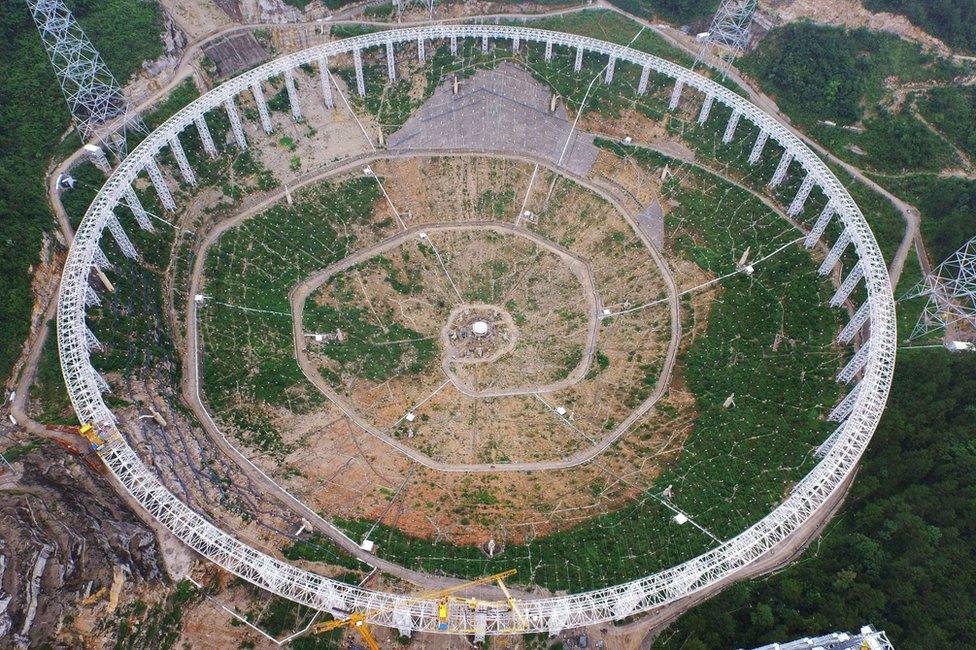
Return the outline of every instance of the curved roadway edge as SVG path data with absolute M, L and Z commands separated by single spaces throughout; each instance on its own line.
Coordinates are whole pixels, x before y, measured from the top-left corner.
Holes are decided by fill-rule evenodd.
M 633 230 L 642 238 L 666 283 L 670 313 L 670 338 L 661 374 L 653 392 L 617 426 L 595 444 L 558 460 L 499 464 L 461 464 L 436 461 L 374 427 L 354 410 L 346 407 L 343 400 L 310 364 L 304 354 L 298 353 L 297 360 L 307 378 L 358 426 L 411 459 L 434 470 L 449 472 L 499 472 L 544 471 L 572 468 L 590 461 L 612 445 L 665 394 L 676 361 L 681 339 L 681 328 L 676 284 L 670 270 L 658 251 L 638 227 Z M 221 222 L 206 235 L 197 251 L 188 292 L 186 353 L 184 365 L 184 396 L 199 419 L 217 429 L 200 397 L 199 378 L 196 360 L 199 353 L 197 311 L 193 296 L 201 292 L 206 252 L 223 233 L 282 199 L 285 189 L 273 193 L 256 205 L 230 219 Z M 381 152 L 368 156 L 360 156 L 289 186 L 288 191 L 293 191 L 322 180 L 382 159 L 456 155 L 465 156 L 494 156 L 549 166 L 548 160 L 502 152 L 491 154 L 482 151 L 462 152 L 435 150 L 427 152 Z M 472 222 L 468 221 L 417 226 L 371 248 L 388 248 L 396 245 L 405 234 L 409 236 L 424 229 L 478 227 L 500 228 L 548 246 L 552 243 L 529 230 L 498 222 Z M 290 294 L 293 317 L 293 331 L 296 352 L 303 349 L 302 318 L 305 298 L 310 291 L 309 285 L 318 284 L 323 277 L 340 269 L 331 267 L 302 282 Z M 605 199 L 629 221 L 633 219 L 617 200 L 592 181 L 563 169 L 552 168 L 555 172 L 563 175 Z M 593 356 L 597 343 L 594 329 L 587 343 L 586 356 Z M 349 259 L 361 260 L 375 253 L 370 249 L 353 254 Z M 237 457 L 244 455 L 235 449 Z M 592 310 L 598 309 L 594 300 Z
M 138 502 L 193 549 L 233 573 L 273 593 L 319 609 L 337 612 L 360 611 L 369 622 L 405 630 L 438 632 L 437 603 L 350 586 L 294 567 L 255 550 L 212 525 L 169 492 L 130 449 L 101 397 L 89 358 L 85 337 L 85 293 L 97 242 L 124 190 L 161 149 L 198 116 L 248 88 L 251 83 L 278 75 L 299 65 L 355 49 L 441 38 L 518 39 L 589 51 L 675 79 L 686 89 L 707 95 L 753 123 L 791 153 L 825 194 L 855 246 L 867 288 L 871 333 L 867 362 L 851 412 L 837 440 L 818 464 L 772 512 L 740 534 L 692 560 L 632 582 L 568 596 L 520 601 L 521 622 L 511 612 L 491 610 L 475 616 L 464 607 L 450 607 L 448 631 L 470 630 L 483 625 L 487 635 L 559 630 L 626 618 L 709 588 L 764 556 L 816 515 L 852 474 L 880 419 L 891 384 L 897 340 L 893 299 L 887 269 L 870 229 L 851 197 L 822 161 L 791 131 L 752 103 L 714 82 L 664 59 L 625 47 L 585 37 L 529 28 L 480 25 L 442 25 L 369 34 L 310 48 L 257 67 L 211 91 L 179 112 L 146 138 L 116 170 L 94 200 L 78 230 L 64 270 L 58 307 L 58 342 L 66 384 L 79 419 L 96 422 L 108 441 L 98 450 L 106 465 Z

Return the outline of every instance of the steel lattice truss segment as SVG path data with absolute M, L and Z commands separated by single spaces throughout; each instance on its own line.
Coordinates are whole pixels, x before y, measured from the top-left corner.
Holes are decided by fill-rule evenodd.
M 119 166 L 95 198 L 78 229 L 63 274 L 58 307 L 58 345 L 68 392 L 80 421 L 96 423 L 108 442 L 98 451 L 120 484 L 147 510 L 189 546 L 227 570 L 271 592 L 309 606 L 335 613 L 361 612 L 371 622 L 408 631 L 438 632 L 437 603 L 351 586 L 290 565 L 253 548 L 218 528 L 170 493 L 130 447 L 101 396 L 97 374 L 90 361 L 85 313 L 88 282 L 102 233 L 139 172 L 156 167 L 155 156 L 208 111 L 234 107 L 234 97 L 269 78 L 282 76 L 299 65 L 325 62 L 336 55 L 432 40 L 480 39 L 483 44 L 495 38 L 564 49 L 570 56 L 584 50 L 642 70 L 642 78 L 653 73 L 672 79 L 679 94 L 687 88 L 728 108 L 735 123 L 744 118 L 758 127 L 763 142 L 770 138 L 784 148 L 829 202 L 831 219 L 837 219 L 855 250 L 867 297 L 867 312 L 858 317 L 870 323 L 868 345 L 858 362 L 860 377 L 843 407 L 847 417 L 820 461 L 779 506 L 743 533 L 680 565 L 628 583 L 584 593 L 518 602 L 528 626 L 513 621 L 511 613 L 499 610 L 475 613 L 451 605 L 448 628 L 454 632 L 475 630 L 489 635 L 557 631 L 619 619 L 680 599 L 728 578 L 782 543 L 822 507 L 852 473 L 880 419 L 891 383 L 896 349 L 896 321 L 887 268 L 868 225 L 849 194 L 831 172 L 792 132 L 753 104 L 715 82 L 664 59 L 622 46 L 586 37 L 523 27 L 484 25 L 433 25 L 361 35 L 293 53 L 251 70 L 203 95 L 152 132 Z M 817 243 L 822 231 L 808 237 L 809 247 Z
M 925 296 L 929 299 L 909 340 L 920 337 L 937 330 L 945 330 L 949 333 L 960 326 L 971 333 L 976 331 L 976 236 L 967 242 L 926 277 L 902 299 L 908 299 Z
M 703 41 L 695 63 L 707 62 L 709 53 L 722 60 L 723 64 L 720 69 L 724 77 L 728 72 L 734 59 L 739 56 L 748 44 L 750 39 L 750 28 L 757 5 L 757 0 L 723 0 L 713 19 L 706 37 Z
M 118 132 L 107 141 L 120 158 L 125 156 L 125 129 L 134 129 L 145 133 L 146 129 L 138 116 L 127 117 L 129 106 L 117 81 L 62 0 L 27 0 L 27 4 L 54 69 L 67 104 L 85 140 L 91 139 L 100 126 L 120 118 L 122 123 Z

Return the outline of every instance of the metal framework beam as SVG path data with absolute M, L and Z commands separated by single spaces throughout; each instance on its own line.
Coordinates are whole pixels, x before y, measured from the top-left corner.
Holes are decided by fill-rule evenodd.
M 178 135 L 171 137 L 168 144 L 177 162 L 179 170 L 184 181 L 191 185 L 197 185 L 196 177 L 190 165 Z
M 838 307 L 844 303 L 863 276 L 863 270 L 860 263 L 856 263 L 835 293 L 828 304 L 832 307 Z
M 553 48 L 553 44 L 551 40 L 547 40 L 545 44 L 545 51 L 544 58 L 546 62 L 551 61 L 552 57 Z
M 92 264 L 103 271 L 108 270 L 113 268 L 112 264 L 109 261 L 102 250 L 97 244 L 93 248 L 93 259 Z
M 638 95 L 642 96 L 646 94 L 651 70 L 649 66 L 643 66 L 638 86 Z
M 814 247 L 823 235 L 831 219 L 837 213 L 832 203 L 828 201 L 822 210 L 815 223 L 805 238 L 804 243 L 805 248 L 810 249 Z
M 293 72 L 293 69 L 287 69 L 284 73 L 285 86 L 293 118 L 296 122 L 302 120 L 302 112 Z
M 134 189 L 129 185 L 124 190 L 125 202 L 133 214 L 137 222 L 141 229 L 152 232 L 154 229 L 149 217 L 137 195 Z
M 396 611 L 408 611 L 413 631 L 440 632 L 436 602 L 347 585 L 285 563 L 220 530 L 169 492 L 129 445 L 116 418 L 102 398 L 88 351 L 84 317 L 91 270 L 99 240 L 113 208 L 124 198 L 124 190 L 169 141 L 196 118 L 256 83 L 322 57 L 343 55 L 364 48 L 382 48 L 389 39 L 396 44 L 453 37 L 475 39 L 519 37 L 526 42 L 554 44 L 648 68 L 700 91 L 742 116 L 792 154 L 816 180 L 852 238 L 870 302 L 870 353 L 843 431 L 808 475 L 798 482 L 775 509 L 746 530 L 686 562 L 630 582 L 580 593 L 517 601 L 525 626 L 509 611 L 495 609 L 475 613 L 463 604 L 450 604 L 447 631 L 484 629 L 486 635 L 549 631 L 605 623 L 624 614 L 642 612 L 706 590 L 729 579 L 751 563 L 769 553 L 824 507 L 855 469 L 879 421 L 892 378 L 897 343 L 894 307 L 885 261 L 861 212 L 836 177 L 790 130 L 740 96 L 712 80 L 650 54 L 587 37 L 522 27 L 476 24 L 441 24 L 385 31 L 327 43 L 282 57 L 247 71 L 212 90 L 177 113 L 121 163 L 99 192 L 78 228 L 65 264 L 58 302 L 58 346 L 68 392 L 80 421 L 96 422 L 107 442 L 97 451 L 109 470 L 136 502 L 197 553 L 252 584 L 311 608 L 363 614 L 371 624 L 395 627 L 407 620 Z
M 870 302 L 865 301 L 854 314 L 838 335 L 838 341 L 843 344 L 849 343 L 868 320 L 870 315 Z
M 678 107 L 680 100 L 684 84 L 683 80 L 679 78 L 675 82 L 670 98 L 668 107 L 670 111 L 674 111 Z
M 768 187 L 773 188 L 777 187 L 786 177 L 794 156 L 791 151 L 784 151 L 775 171 L 773 176 L 769 182 Z
M 738 124 L 742 116 L 742 113 L 738 111 L 733 111 L 727 123 L 722 139 L 723 143 L 727 144 L 731 142 L 733 138 Z
M 714 96 L 708 95 L 705 99 L 700 110 L 698 118 L 698 123 L 703 124 L 707 121 L 714 101 Z
M 83 148 L 87 157 L 99 170 L 108 175 L 112 173 L 112 168 L 103 149 L 101 147 L 91 144 L 86 144 Z
M 810 194 L 817 180 L 811 174 L 807 174 L 804 178 L 798 191 L 791 203 L 787 212 L 789 216 L 796 216 L 802 212 L 806 201 Z
M 136 259 L 138 254 L 134 246 L 126 234 L 121 224 L 113 212 L 108 219 L 106 225 L 123 254 L 130 259 Z
M 838 382 L 849 383 L 865 368 L 870 356 L 870 343 L 868 342 L 861 346 L 838 374 L 837 379 Z
M 616 60 L 615 58 L 611 56 L 605 69 L 604 82 L 608 84 L 612 83 L 615 68 Z
M 818 274 L 822 276 L 827 275 L 835 266 L 846 249 L 852 243 L 852 235 L 845 229 L 838 238 L 826 256 L 818 270 Z
M 268 134 L 272 134 L 273 127 L 266 101 L 260 81 L 255 81 L 250 87 L 254 101 L 255 101 L 263 130 Z
M 577 72 L 581 71 L 583 58 L 583 54 L 584 50 L 581 46 L 577 46 L 576 51 L 576 56 L 574 64 L 574 71 Z
M 828 455 L 837 442 L 842 439 L 846 425 L 846 422 L 841 422 L 838 426 L 826 440 L 815 450 L 814 455 L 818 458 L 823 458 Z
M 365 96 L 365 87 L 363 73 L 363 69 L 361 49 L 356 47 L 353 51 L 353 56 L 357 86 L 357 91 L 360 96 Z
M 202 114 L 194 118 L 194 123 L 196 127 L 202 143 L 205 152 L 212 158 L 216 157 L 218 153 L 210 131 L 206 121 L 205 116 Z
M 847 393 L 828 415 L 828 421 L 839 422 L 844 420 L 852 411 L 860 393 L 861 386 L 860 383 Z
M 764 149 L 765 145 L 769 138 L 769 133 L 764 130 L 760 130 L 749 156 L 748 161 L 750 165 L 755 165 L 759 160 Z
M 334 101 L 332 89 L 331 74 L 328 68 L 328 62 L 327 57 L 323 55 L 317 59 L 319 74 L 321 81 L 321 86 L 324 102 L 326 106 L 330 110 L 334 108 Z
M 247 150 L 248 146 L 243 127 L 233 95 L 224 100 L 223 105 L 228 116 L 236 142 L 241 150 Z
M 420 63 L 426 63 L 425 38 L 421 37 L 417 39 L 417 45 L 418 59 Z M 456 46 L 456 40 L 455 42 L 455 48 Z M 392 49 L 392 42 L 391 47 Z
M 392 42 L 386 42 L 386 54 L 388 78 L 391 81 L 395 81 L 396 77 L 395 60 L 394 46 Z
M 174 212 L 176 208 L 175 202 L 159 167 L 154 158 L 150 157 L 145 162 L 145 169 L 162 204 L 165 210 L 169 212 Z

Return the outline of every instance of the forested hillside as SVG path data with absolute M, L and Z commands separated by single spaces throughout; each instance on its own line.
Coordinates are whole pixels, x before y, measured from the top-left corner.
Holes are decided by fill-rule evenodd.
M 938 37 L 952 47 L 976 52 L 976 0 L 864 0 L 864 4 L 868 9 L 903 14 L 914 24 Z
M 7 377 L 27 334 L 32 297 L 30 290 L 30 267 L 37 263 L 42 231 L 52 227 L 52 219 L 45 195 L 44 176 L 50 160 L 64 155 L 81 144 L 75 135 L 62 143 L 70 116 L 26 3 L 12 1 L 0 3 L 0 119 L 4 127 L 0 132 L 0 247 L 4 253 L 0 257 L 0 360 L 0 378 Z M 131 76 L 146 58 L 158 57 L 163 48 L 159 36 L 163 20 L 157 4 L 140 0 L 81 0 L 68 3 L 120 82 Z
M 973 437 L 973 423 L 976 419 L 976 355 L 952 356 L 936 349 L 901 353 L 888 409 L 866 455 L 843 511 L 797 563 L 770 578 L 737 584 L 718 597 L 689 612 L 658 638 L 655 648 L 683 650 L 748 647 L 841 629 L 857 629 L 867 622 L 887 630 L 896 648 L 969 648 L 976 637 L 976 533 L 976 442 Z

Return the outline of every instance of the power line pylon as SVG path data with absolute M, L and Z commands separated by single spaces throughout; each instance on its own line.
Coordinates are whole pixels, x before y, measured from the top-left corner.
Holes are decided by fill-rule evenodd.
M 912 333 L 910 340 L 920 337 L 937 330 L 944 329 L 948 337 L 955 338 L 961 336 L 969 338 L 976 335 L 976 236 L 967 242 L 921 281 L 918 285 L 902 298 L 907 299 L 923 296 L 928 297 L 928 301 L 922 314 Z
M 724 79 L 736 57 L 742 53 L 750 41 L 750 29 L 758 0 L 723 0 L 714 17 L 709 30 L 703 38 L 695 64 L 706 63 L 710 54 L 723 61 L 719 69 Z
M 102 125 L 115 120 L 120 120 L 119 128 L 105 140 L 120 160 L 126 155 L 126 130 L 147 131 L 139 116 L 130 117 L 128 103 L 117 81 L 62 0 L 26 0 L 54 69 L 67 104 L 85 141 L 91 140 Z

